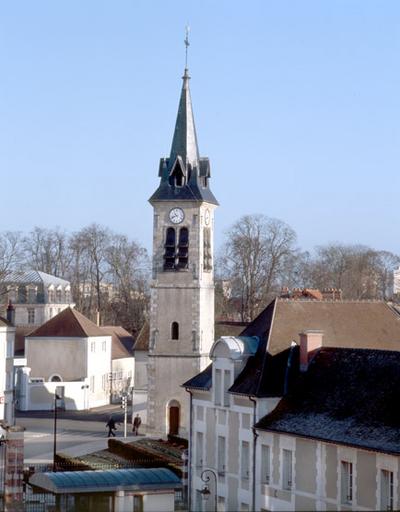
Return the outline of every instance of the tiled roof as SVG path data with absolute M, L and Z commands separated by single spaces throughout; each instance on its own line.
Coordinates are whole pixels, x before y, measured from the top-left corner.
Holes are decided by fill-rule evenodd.
M 322 330 L 324 334 L 323 345 L 327 346 L 357 348 L 377 348 L 391 350 L 400 350 L 400 317 L 386 303 L 379 301 L 302 301 L 278 299 L 276 305 L 276 310 L 267 350 L 273 355 L 287 348 L 293 340 L 298 340 L 299 332 L 309 329 L 315 329 Z
M 112 359 L 119 359 L 124 358 L 133 357 L 133 345 L 134 343 L 132 335 L 121 326 L 100 326 L 101 330 L 107 335 L 110 335 L 112 338 Z
M 275 299 L 269 305 L 242 333 L 242 335 L 256 335 L 260 337 L 261 341 L 259 349 L 256 355 L 248 360 L 243 371 L 236 380 L 231 389 L 235 393 L 251 394 L 255 396 L 270 396 L 270 388 L 264 386 L 268 380 L 266 374 L 270 356 L 274 356 L 288 350 L 292 341 L 299 340 L 299 332 L 310 329 L 323 330 L 323 346 L 354 348 L 364 348 L 394 350 L 400 350 L 400 316 L 383 302 L 373 301 L 304 301 L 280 299 Z
M 105 335 L 104 331 L 94 323 L 76 310 L 68 307 L 29 334 L 29 337 L 96 337 Z
M 27 271 L 16 271 L 8 272 L 2 279 L 3 283 L 34 284 L 43 284 L 47 286 L 52 284 L 55 286 L 61 285 L 66 286 L 70 284 L 69 281 L 63 279 L 46 273 L 41 271 L 33 270 Z
M 295 435 L 400 455 L 400 414 L 398 405 L 400 401 L 400 352 L 394 351 L 363 349 L 322 348 L 311 362 L 308 371 L 300 375 L 289 391 L 273 412 L 260 420 L 256 425 L 258 429 Z
M 220 320 L 215 322 L 215 340 L 219 339 L 222 336 L 239 336 L 242 332 L 244 328 L 248 325 L 248 322 L 244 322 L 228 321 Z

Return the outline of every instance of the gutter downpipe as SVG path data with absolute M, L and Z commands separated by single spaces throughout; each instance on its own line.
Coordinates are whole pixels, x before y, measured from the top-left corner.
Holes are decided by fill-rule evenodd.
M 249 400 L 253 403 L 253 423 L 252 427 L 253 435 L 253 449 L 252 472 L 252 511 L 254 512 L 256 509 L 255 504 L 256 482 L 256 447 L 258 435 L 254 426 L 256 423 L 256 408 L 257 402 L 254 397 L 248 396 Z
M 184 389 L 189 393 L 190 397 L 190 410 L 189 431 L 189 435 L 188 458 L 188 480 L 187 499 L 188 511 L 191 511 L 191 498 L 192 492 L 191 494 L 192 478 L 192 428 L 193 414 L 192 397 L 193 399 L 192 392 L 187 388 Z

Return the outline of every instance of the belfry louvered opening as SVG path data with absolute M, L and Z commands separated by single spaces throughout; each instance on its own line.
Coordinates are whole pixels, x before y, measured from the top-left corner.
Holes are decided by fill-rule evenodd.
M 175 267 L 175 263 L 176 241 L 176 233 L 174 228 L 168 227 L 166 233 L 165 247 L 164 258 L 164 270 L 173 270 Z
M 166 232 L 166 236 L 164 248 L 164 270 L 183 270 L 188 269 L 189 241 L 189 230 L 185 227 L 180 228 L 178 236 L 178 244 L 176 238 L 176 232 L 175 228 L 169 227 Z
M 210 228 L 204 228 L 203 237 L 203 268 L 205 272 L 210 272 L 212 268 L 212 262 L 211 239 L 211 232 Z
M 188 228 L 182 227 L 179 232 L 179 238 L 177 258 L 177 269 L 188 269 L 188 261 L 189 239 L 189 232 Z

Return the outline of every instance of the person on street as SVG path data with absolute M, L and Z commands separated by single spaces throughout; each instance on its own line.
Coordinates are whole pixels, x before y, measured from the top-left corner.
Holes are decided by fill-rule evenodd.
M 108 426 L 108 436 L 106 437 L 110 437 L 111 435 L 115 437 L 114 429 L 115 431 L 116 429 L 116 425 L 114 420 L 112 416 L 111 416 L 109 420 L 106 425 L 107 428 Z
M 141 419 L 138 413 L 134 419 L 133 424 L 133 434 L 137 436 L 139 433 L 139 428 L 141 424 Z

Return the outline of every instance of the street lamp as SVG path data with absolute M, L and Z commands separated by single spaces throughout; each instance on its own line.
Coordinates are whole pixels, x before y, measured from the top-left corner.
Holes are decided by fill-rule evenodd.
M 112 404 L 113 386 L 112 387 L 113 379 L 113 373 L 112 371 L 108 373 L 109 384 L 109 388 L 110 396 L 109 401 L 110 399 L 110 404 Z
M 54 430 L 53 451 L 53 472 L 57 471 L 56 470 L 56 447 L 57 421 L 57 400 L 59 400 L 62 398 L 59 393 L 58 389 L 60 388 L 58 387 L 57 386 L 55 391 L 54 398 Z
M 213 475 L 214 479 L 214 508 L 215 512 L 217 511 L 217 489 L 218 477 L 216 472 L 212 469 L 206 468 L 208 469 L 203 470 L 201 474 L 201 479 L 205 484 L 203 488 L 200 492 L 201 493 L 204 500 L 208 500 L 211 494 L 210 488 L 209 486 L 210 478 L 209 474 Z

